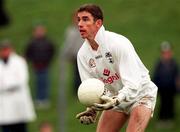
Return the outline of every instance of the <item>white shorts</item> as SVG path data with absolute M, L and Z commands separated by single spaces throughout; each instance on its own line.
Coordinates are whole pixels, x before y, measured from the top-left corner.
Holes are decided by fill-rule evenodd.
M 157 94 L 157 86 L 152 82 L 150 82 L 148 83 L 143 86 L 143 90 L 141 91 L 136 99 L 130 102 L 125 102 L 119 103 L 121 104 L 117 106 L 112 109 L 117 111 L 126 113 L 128 115 L 131 113 L 132 109 L 136 107 L 137 106 L 142 105 L 152 110 L 152 117 L 153 115 L 153 114 L 156 102 Z

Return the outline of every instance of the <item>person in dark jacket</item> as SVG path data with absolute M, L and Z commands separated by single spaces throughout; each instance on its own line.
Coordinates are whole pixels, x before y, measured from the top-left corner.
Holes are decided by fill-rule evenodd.
M 172 48 L 169 42 L 163 42 L 161 45 L 161 57 L 156 64 L 154 75 L 154 82 L 158 87 L 158 91 L 160 99 L 160 105 L 159 116 L 159 120 L 163 121 L 164 122 L 170 121 L 172 122 L 174 118 L 175 110 L 175 104 L 174 99 L 175 101 L 176 85 L 176 81 L 178 77 L 178 65 L 175 60 L 173 56 Z
M 10 19 L 9 15 L 6 10 L 5 7 L 5 0 L 0 0 L 0 28 L 2 26 L 6 26 L 10 23 Z
M 48 76 L 49 77 L 48 73 L 49 67 L 54 55 L 55 50 L 53 42 L 47 38 L 45 26 L 41 25 L 38 25 L 34 28 L 33 32 L 33 36 L 29 42 L 25 51 L 25 55 L 28 61 L 32 63 L 34 71 L 35 71 L 37 88 L 36 91 L 36 103 L 41 107 L 48 106 L 49 104 L 49 85 L 50 87 L 49 80 Z

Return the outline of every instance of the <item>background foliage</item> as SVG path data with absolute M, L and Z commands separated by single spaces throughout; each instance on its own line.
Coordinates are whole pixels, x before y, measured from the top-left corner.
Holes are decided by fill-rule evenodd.
M 51 69 L 51 80 L 52 84 L 51 91 L 51 108 L 46 110 L 36 110 L 37 114 L 37 120 L 29 125 L 30 132 L 37 132 L 40 123 L 45 120 L 49 121 L 53 126 L 55 132 L 57 132 L 60 126 L 59 119 L 62 114 L 58 111 L 62 107 L 58 107 L 60 83 L 59 80 L 59 65 L 61 62 L 59 55 L 60 50 L 63 44 L 65 28 L 71 23 L 71 16 L 73 11 L 82 4 L 87 3 L 95 3 L 101 6 L 104 12 L 105 20 L 104 24 L 107 30 L 116 32 L 126 36 L 131 40 L 140 57 L 149 70 L 151 75 L 153 74 L 153 66 L 156 60 L 159 56 L 159 44 L 165 40 L 169 41 L 173 44 L 175 57 L 180 63 L 180 54 L 179 56 L 180 46 L 179 44 L 180 40 L 180 25 L 179 27 L 180 19 L 180 0 L 150 0 L 152 1 L 144 0 L 50 0 L 6 0 L 5 3 L 6 8 L 11 19 L 10 25 L 2 28 L 0 28 L 0 40 L 7 38 L 11 39 L 17 52 L 22 55 L 27 42 L 31 35 L 32 27 L 36 24 L 41 22 L 47 25 L 49 37 L 55 41 L 57 50 Z M 81 111 L 85 108 L 78 102 L 76 97 L 72 93 L 73 86 L 72 81 L 71 67 L 69 64 L 67 73 L 68 75 L 68 86 L 66 89 L 67 105 L 65 125 L 67 132 L 77 132 L 81 131 L 90 132 L 95 131 L 95 125 L 85 126 L 81 125 L 75 118 L 76 113 Z M 160 129 L 156 128 L 158 105 L 155 110 L 155 114 L 148 127 L 147 132 L 176 132 L 180 131 L 180 126 L 178 125 L 180 121 L 180 115 L 179 108 L 180 110 L 179 96 L 177 96 L 176 103 L 176 124 L 174 129 Z M 31 72 L 31 79 L 30 81 L 32 93 L 34 97 L 34 90 L 33 75 Z

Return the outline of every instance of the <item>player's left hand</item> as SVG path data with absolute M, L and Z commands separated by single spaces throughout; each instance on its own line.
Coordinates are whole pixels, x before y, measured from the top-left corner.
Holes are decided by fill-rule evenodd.
M 120 104 L 120 102 L 119 98 L 115 96 L 116 97 L 111 97 L 104 95 L 100 97 L 102 98 L 101 99 L 104 103 L 103 104 L 93 103 L 95 104 L 91 107 L 94 109 L 98 111 L 108 110 L 114 108 L 112 107 L 116 106 Z

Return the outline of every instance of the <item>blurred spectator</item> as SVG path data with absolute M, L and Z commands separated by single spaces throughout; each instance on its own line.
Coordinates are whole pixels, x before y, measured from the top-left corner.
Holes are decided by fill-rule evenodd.
M 30 93 L 29 88 L 28 82 L 29 78 L 28 68 L 25 59 L 15 53 L 15 52 L 10 44 L 10 41 L 3 41 L 0 45 L 0 127 L 2 130 L 2 132 L 27 132 L 27 124 L 29 121 L 33 121 L 35 118 L 35 114 L 33 105 Z
M 175 110 L 175 102 L 174 102 L 176 90 L 176 81 L 178 77 L 178 66 L 173 56 L 173 53 L 172 48 L 169 42 L 166 41 L 161 44 L 161 57 L 158 61 L 155 68 L 154 77 L 154 81 L 157 86 L 158 86 L 160 99 L 160 108 L 158 116 L 159 114 L 159 119 L 161 123 L 164 127 L 168 127 L 168 125 L 172 126 L 174 118 Z
M 53 132 L 53 128 L 51 124 L 48 122 L 43 122 L 40 124 L 39 131 L 40 132 Z
M 79 72 L 78 71 L 76 57 L 77 59 L 77 53 L 82 44 L 84 40 L 82 39 L 78 30 L 77 23 L 77 17 L 75 11 L 72 16 L 72 24 L 67 27 L 65 34 L 65 40 L 63 46 L 64 46 L 61 52 L 62 53 L 62 57 L 61 61 L 63 58 L 63 60 L 71 63 L 72 64 L 73 72 L 73 77 L 72 81 L 73 79 L 73 85 L 74 83 L 73 90 L 75 91 L 73 91 L 75 95 L 77 94 L 77 90 L 81 82 L 79 75 Z
M 0 26 L 4 26 L 8 24 L 9 22 L 9 15 L 8 17 L 6 10 L 5 12 L 4 4 L 5 6 L 4 1 L 5 0 L 0 0 Z
M 32 63 L 36 78 L 36 104 L 38 108 L 45 108 L 49 107 L 49 95 L 50 89 L 49 72 L 50 64 L 53 58 L 55 50 L 54 45 L 54 44 L 49 38 L 48 40 L 47 34 L 46 27 L 42 25 L 36 25 L 33 31 L 33 35 L 29 42 L 28 41 L 27 47 L 25 51 L 25 55 L 27 60 Z

